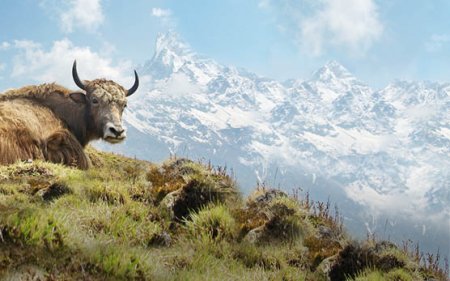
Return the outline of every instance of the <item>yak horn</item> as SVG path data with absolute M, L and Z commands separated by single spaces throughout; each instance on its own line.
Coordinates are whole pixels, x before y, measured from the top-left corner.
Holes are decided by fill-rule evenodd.
M 134 71 L 135 77 L 135 81 L 133 86 L 127 91 L 127 97 L 133 94 L 137 89 L 139 85 L 139 78 L 137 73 L 135 69 Z
M 86 87 L 85 86 L 81 81 L 79 78 L 77 71 L 76 64 L 76 60 L 74 60 L 72 71 L 72 74 L 74 81 L 79 88 L 81 88 L 81 89 L 86 91 Z

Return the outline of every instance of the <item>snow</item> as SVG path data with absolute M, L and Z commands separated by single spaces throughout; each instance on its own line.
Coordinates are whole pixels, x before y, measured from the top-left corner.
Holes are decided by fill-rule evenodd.
M 443 127 L 439 129 L 439 133 L 446 138 L 450 140 L 450 128 Z
M 248 177 L 264 181 L 270 174 L 268 167 L 275 165 L 291 174 L 310 174 L 308 185 L 305 189 L 333 181 L 342 189 L 337 191 L 377 213 L 401 211 L 411 214 L 419 208 L 426 209 L 432 202 L 443 214 L 450 202 L 440 195 L 448 188 L 448 169 L 450 161 L 449 92 L 450 84 L 397 81 L 376 92 L 353 76 L 349 71 L 335 61 L 330 62 L 314 74 L 310 80 L 298 79 L 283 83 L 240 70 L 197 55 L 174 34 L 161 37 L 157 44 L 157 50 L 152 60 L 146 64 L 153 80 L 146 83 L 152 87 L 131 101 L 124 117 L 129 124 L 153 139 L 161 140 L 174 153 L 185 147 L 193 147 L 189 154 L 209 159 L 211 151 L 226 158 L 219 160 L 250 171 Z M 386 105 L 387 110 L 376 108 L 377 104 Z
M 318 149 L 334 155 L 355 153 L 362 154 L 376 153 L 385 148 L 390 138 L 389 136 L 379 135 L 375 135 L 367 131 L 353 128 L 354 129 L 344 129 L 336 126 L 334 127 L 336 134 L 332 136 L 328 135 L 323 136 L 308 132 L 303 133 L 304 138 L 309 142 L 314 144 Z

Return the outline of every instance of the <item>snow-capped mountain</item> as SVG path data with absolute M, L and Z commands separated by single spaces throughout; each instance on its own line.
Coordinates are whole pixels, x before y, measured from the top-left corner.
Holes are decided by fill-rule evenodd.
M 385 222 L 378 223 L 374 218 L 388 218 L 391 225 L 400 224 L 405 232 L 415 236 L 414 232 L 420 232 L 423 244 L 446 240 L 450 234 L 450 83 L 397 81 L 380 90 L 375 91 L 352 75 L 346 68 L 334 61 L 329 62 L 305 81 L 293 80 L 281 83 L 237 68 L 223 65 L 197 54 L 172 31 L 158 37 L 154 56 L 139 69 L 140 75 L 150 81 L 149 86 L 131 97 L 128 109 L 124 117 L 129 129 L 127 141 L 119 149 L 127 154 L 156 161 L 166 158 L 170 153 L 208 160 L 232 168 L 244 193 L 250 192 L 258 180 L 289 189 L 300 187 L 323 199 L 329 197 L 341 207 L 350 224 L 360 225 L 370 216 L 373 220 L 367 224 L 368 230 L 380 232 L 380 224 L 386 228 Z M 110 149 L 117 151 L 117 146 Z

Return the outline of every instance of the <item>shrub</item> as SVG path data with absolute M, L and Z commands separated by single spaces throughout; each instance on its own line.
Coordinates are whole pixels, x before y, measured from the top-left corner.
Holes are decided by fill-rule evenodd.
M 327 258 L 336 255 L 342 248 L 340 242 L 335 240 L 322 238 L 317 236 L 318 235 L 314 234 L 306 237 L 303 243 L 308 249 L 307 257 L 310 264 L 310 268 L 314 270 L 318 266 L 319 266 L 322 261 Z
M 281 241 L 286 242 L 292 242 L 298 238 L 302 239 L 308 235 L 312 230 L 312 226 L 307 219 L 307 212 L 301 208 L 297 201 L 291 198 L 283 196 L 276 196 L 268 201 L 261 201 L 261 205 L 255 204 L 255 201 L 251 202 L 247 209 L 247 214 L 244 218 L 253 214 L 253 218 L 243 222 L 242 230 L 248 230 L 250 225 L 262 224 L 247 233 L 257 236 L 253 240 L 260 243 L 265 243 Z
M 233 186 L 222 186 L 214 179 L 210 176 L 197 176 L 192 178 L 181 190 L 180 194 L 174 203 L 173 210 L 175 218 L 182 219 L 188 216 L 192 211 L 197 211 L 210 203 L 225 203 L 230 200 L 233 200 L 236 196 L 236 191 Z
M 344 248 L 339 254 L 336 263 L 332 267 L 329 274 L 330 279 L 334 281 L 344 281 L 348 278 L 354 278 L 357 274 L 373 264 L 374 256 L 373 252 L 368 249 L 368 247 L 364 247 L 356 243 L 351 243 Z
M 146 179 L 152 184 L 152 192 L 155 198 L 159 202 L 169 193 L 179 189 L 184 186 L 187 182 L 187 177 L 200 174 L 202 173 L 202 169 L 201 165 L 194 162 L 190 160 L 181 158 L 181 159 L 175 158 L 165 162 L 160 166 L 154 164 L 150 166 L 149 170 L 146 175 Z
M 307 213 L 299 207 L 299 203 L 289 197 L 278 197 L 269 204 L 268 211 L 268 216 L 269 220 L 265 223 L 264 239 L 273 240 L 292 241 L 300 236 L 304 237 L 306 233 L 310 232 L 311 227 L 306 219 Z
M 203 209 L 197 213 L 191 214 L 190 220 L 186 220 L 186 226 L 190 233 L 195 237 L 205 238 L 210 239 L 214 241 L 234 237 L 236 230 L 236 224 L 234 219 L 226 207 L 222 205 L 213 206 L 207 207 Z

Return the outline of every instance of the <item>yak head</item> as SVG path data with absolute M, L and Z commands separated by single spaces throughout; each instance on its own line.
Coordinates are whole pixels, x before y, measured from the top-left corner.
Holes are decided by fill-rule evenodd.
M 95 139 L 101 138 L 110 143 L 117 143 L 123 141 L 126 137 L 125 129 L 122 124 L 122 114 L 127 104 L 127 98 L 137 90 L 139 83 L 139 79 L 135 70 L 135 81 L 133 86 L 127 90 L 115 82 L 103 79 L 98 79 L 90 81 L 81 81 L 78 75 L 76 65 L 76 61 L 73 62 L 72 74 L 74 81 L 78 87 L 85 91 L 85 93 L 73 93 L 69 96 L 76 102 L 85 104 L 86 110 L 87 127 L 91 136 Z

